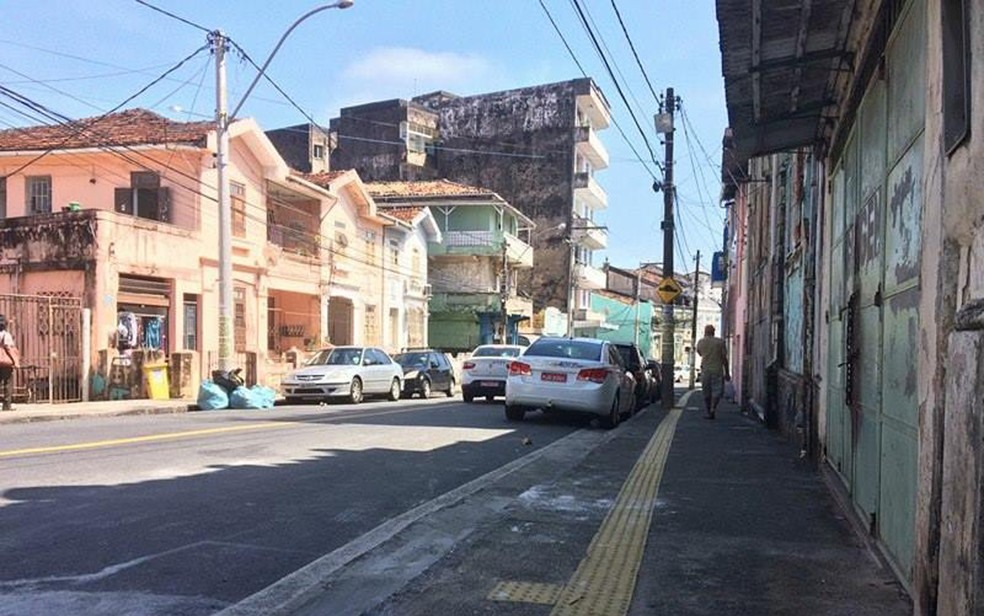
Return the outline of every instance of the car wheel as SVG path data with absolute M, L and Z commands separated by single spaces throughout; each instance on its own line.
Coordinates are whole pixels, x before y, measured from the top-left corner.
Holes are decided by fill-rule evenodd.
M 487 395 L 486 394 L 485 399 L 488 402 L 492 402 L 495 400 L 495 396 L 493 395 Z
M 463 393 L 462 395 L 464 402 L 469 403 L 473 402 L 474 398 L 474 396 L 468 393 L 464 392 Z
M 362 402 L 364 398 L 363 383 L 359 377 L 354 377 L 350 385 L 349 399 L 354 404 L 358 404 Z
M 394 378 L 391 384 L 388 397 L 390 401 L 397 401 L 401 398 L 402 389 L 399 378 Z
M 524 408 L 512 405 L 507 405 L 505 408 L 505 415 L 508 421 L 523 421 L 525 414 L 525 410 Z
M 421 379 L 419 392 L 421 399 L 426 399 L 430 397 L 431 393 L 431 382 L 425 378 Z
M 302 399 L 297 397 L 286 397 L 285 400 L 286 404 L 291 405 L 298 405 L 302 403 Z
M 451 377 L 449 387 L 446 391 L 446 395 L 449 397 L 453 397 L 455 392 L 456 384 L 455 379 Z
M 608 415 L 601 419 L 601 426 L 606 429 L 613 429 L 618 426 L 620 420 L 619 403 L 619 397 L 616 395 L 610 410 L 609 410 Z

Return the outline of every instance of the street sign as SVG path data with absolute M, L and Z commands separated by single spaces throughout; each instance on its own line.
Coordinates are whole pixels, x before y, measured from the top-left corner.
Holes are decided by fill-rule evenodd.
M 681 294 L 683 290 L 679 283 L 675 281 L 672 277 L 666 277 L 657 285 L 657 293 L 664 304 L 670 304 Z

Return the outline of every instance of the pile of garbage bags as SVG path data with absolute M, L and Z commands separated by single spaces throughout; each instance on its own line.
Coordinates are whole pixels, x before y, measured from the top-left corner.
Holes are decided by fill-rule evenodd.
M 198 398 L 198 406 L 201 410 L 240 409 L 267 409 L 273 407 L 276 396 L 276 392 L 272 388 L 256 385 L 250 388 L 245 387 L 245 382 L 241 375 L 241 368 L 231 371 L 213 371 L 211 380 L 205 380 L 200 386 Z

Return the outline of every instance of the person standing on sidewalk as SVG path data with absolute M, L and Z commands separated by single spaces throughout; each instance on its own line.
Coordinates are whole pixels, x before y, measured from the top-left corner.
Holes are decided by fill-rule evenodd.
M 697 343 L 696 350 L 702 359 L 701 368 L 701 379 L 705 410 L 705 416 L 710 419 L 715 419 L 716 409 L 723 395 L 725 382 L 730 380 L 730 374 L 728 362 L 726 345 L 722 339 L 715 337 L 715 327 L 709 323 L 705 328 L 703 338 Z
M 0 313 L 0 398 L 2 398 L 2 411 L 12 411 L 13 385 L 13 370 L 19 366 L 19 354 L 16 348 L 14 339 L 7 329 L 6 317 Z

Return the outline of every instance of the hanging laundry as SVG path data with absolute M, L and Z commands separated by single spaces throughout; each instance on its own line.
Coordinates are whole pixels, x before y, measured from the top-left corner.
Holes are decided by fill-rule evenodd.
M 155 317 L 145 322 L 144 327 L 144 339 L 143 343 L 145 347 L 151 350 L 159 350 L 162 345 L 162 321 L 161 317 Z
M 122 311 L 118 314 L 117 339 L 117 343 L 118 349 L 123 350 L 135 348 L 138 343 L 138 319 L 134 313 L 126 311 Z

